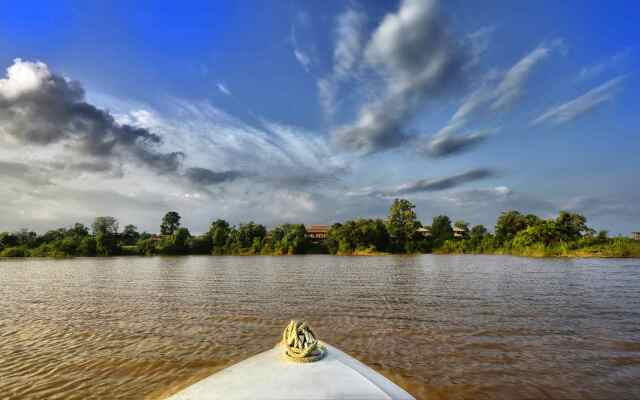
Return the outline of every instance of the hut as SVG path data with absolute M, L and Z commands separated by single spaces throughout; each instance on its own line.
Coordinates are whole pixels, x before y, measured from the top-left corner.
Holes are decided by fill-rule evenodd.
M 318 242 L 327 239 L 328 233 L 330 226 L 326 225 L 305 225 L 306 234 L 307 238 L 314 242 Z

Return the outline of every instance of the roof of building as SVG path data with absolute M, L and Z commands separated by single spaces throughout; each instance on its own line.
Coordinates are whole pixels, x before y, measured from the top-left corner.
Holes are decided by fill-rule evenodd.
M 315 224 L 317 225 L 306 225 L 305 228 L 308 234 L 309 233 L 326 233 L 330 229 L 330 225 L 319 225 Z

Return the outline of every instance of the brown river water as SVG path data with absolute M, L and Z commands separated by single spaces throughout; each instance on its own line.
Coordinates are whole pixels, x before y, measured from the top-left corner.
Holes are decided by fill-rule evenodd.
M 546 260 L 493 256 L 345 257 L 319 256 L 260 257 L 202 257 L 170 258 L 121 258 L 53 260 L 0 260 L 0 399 L 160 399 L 218 370 L 274 346 L 289 318 L 307 318 L 321 339 L 345 351 L 393 380 L 420 399 L 640 399 L 640 260 Z

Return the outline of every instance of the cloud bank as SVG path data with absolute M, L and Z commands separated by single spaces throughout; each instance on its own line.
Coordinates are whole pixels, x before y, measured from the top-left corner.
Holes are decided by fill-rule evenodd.
M 42 146 L 64 142 L 77 154 L 105 160 L 114 160 L 123 157 L 144 165 L 160 173 L 177 171 L 185 154 L 178 152 L 160 153 L 152 147 L 163 142 L 159 136 L 147 130 L 116 122 L 112 115 L 86 102 L 84 90 L 79 82 L 69 80 L 50 72 L 46 64 L 39 62 L 32 62 L 15 59 L 13 65 L 7 69 L 7 78 L 0 80 L 0 134 L 21 143 Z

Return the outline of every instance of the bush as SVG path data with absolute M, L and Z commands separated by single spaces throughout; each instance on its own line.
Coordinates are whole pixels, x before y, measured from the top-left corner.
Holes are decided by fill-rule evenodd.
M 6 248 L 0 252 L 0 257 L 26 257 L 28 253 L 27 252 L 25 248 L 21 246 L 17 247 L 10 247 Z

